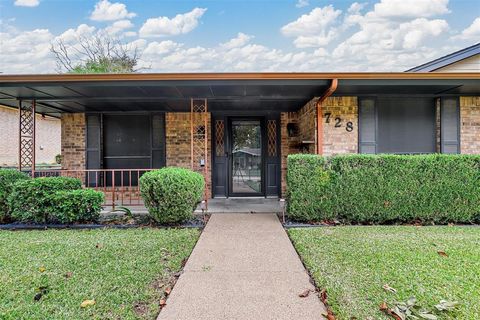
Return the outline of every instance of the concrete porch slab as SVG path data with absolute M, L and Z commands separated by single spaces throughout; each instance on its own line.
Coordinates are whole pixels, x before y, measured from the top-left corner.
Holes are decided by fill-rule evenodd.
M 281 212 L 280 204 L 278 198 L 250 197 L 243 197 L 239 198 L 214 198 L 208 200 L 208 212 L 211 213 L 277 213 Z M 201 213 L 201 208 L 197 206 L 196 213 Z

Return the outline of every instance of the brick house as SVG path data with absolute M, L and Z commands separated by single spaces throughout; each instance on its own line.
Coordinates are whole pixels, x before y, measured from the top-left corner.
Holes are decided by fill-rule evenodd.
M 33 108 L 39 113 L 60 117 L 62 122 L 61 143 L 64 172 L 81 176 L 86 185 L 107 189 L 134 188 L 142 171 L 165 166 L 180 166 L 194 169 L 204 174 L 207 184 L 207 198 L 255 196 L 260 197 L 281 197 L 285 192 L 286 155 L 301 152 L 328 155 L 351 153 L 480 153 L 480 73 L 410 73 L 243 73 L 52 75 L 0 75 L 0 103 L 24 110 L 24 122 L 28 123 Z M 34 136 L 24 131 L 21 151 L 26 155 L 23 166 L 28 168 Z
M 36 155 L 36 164 L 50 164 L 55 163 L 55 156 L 61 153 L 61 122 L 59 118 L 51 117 L 39 114 L 36 115 L 37 132 Z M 19 140 L 18 133 L 19 113 L 17 109 L 13 109 L 5 106 L 0 105 L 0 167 L 13 167 L 18 165 L 18 160 Z

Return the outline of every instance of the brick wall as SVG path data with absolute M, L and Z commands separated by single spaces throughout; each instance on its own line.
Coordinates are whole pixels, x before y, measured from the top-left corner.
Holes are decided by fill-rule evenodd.
M 86 139 L 85 134 L 86 122 L 85 113 L 76 113 L 74 114 L 62 114 L 61 123 L 61 153 L 63 157 L 62 164 L 62 168 L 71 170 L 80 169 L 86 169 L 86 164 L 85 157 Z
M 166 166 L 175 166 L 187 168 L 191 169 L 191 126 L 190 113 L 166 113 L 165 117 L 166 127 Z M 208 155 L 208 173 L 206 179 L 207 198 L 211 198 L 211 124 L 211 116 L 208 112 L 208 145 L 207 149 Z M 203 174 L 203 169 L 196 160 L 195 165 L 195 170 Z
M 37 114 L 36 117 L 36 146 L 35 155 L 37 164 L 44 163 L 55 163 L 55 156 L 61 152 L 61 122 L 59 119 L 50 117 L 43 117 Z M 0 106 L 0 166 L 18 166 L 19 138 L 19 113 L 17 109 Z
M 328 112 L 331 113 L 329 123 L 326 123 L 326 117 L 323 118 L 323 155 L 331 155 L 345 153 L 358 153 L 358 103 L 356 97 L 331 97 L 326 100 L 323 105 L 322 110 L 323 115 Z M 316 152 L 316 102 L 319 98 L 313 98 L 306 105 L 296 112 L 287 112 L 281 113 L 281 155 L 282 196 L 285 196 L 286 185 L 287 158 L 289 154 L 302 153 L 308 153 L 312 154 Z M 287 127 L 288 123 L 294 123 L 298 128 L 298 136 L 289 137 Z M 335 118 L 342 118 L 341 127 L 335 127 Z M 352 132 L 346 130 L 346 122 L 352 122 Z
M 323 119 L 323 154 L 327 156 L 338 154 L 353 153 L 358 153 L 358 101 L 356 97 L 329 97 L 324 103 L 322 107 Z M 331 113 L 329 123 L 326 123 L 325 113 Z M 347 122 L 352 122 L 352 130 L 347 132 Z M 342 119 L 338 125 L 341 127 L 335 127 L 338 122 L 336 118 Z
M 460 135 L 461 153 L 464 154 L 480 154 L 480 97 L 460 97 L 460 108 L 461 136 Z

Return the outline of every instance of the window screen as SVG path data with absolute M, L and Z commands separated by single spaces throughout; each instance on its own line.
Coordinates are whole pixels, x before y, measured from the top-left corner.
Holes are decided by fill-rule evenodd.
M 378 144 L 377 153 L 431 153 L 435 152 L 435 107 L 434 100 L 430 98 L 417 97 L 413 98 L 388 98 L 377 98 L 378 137 Z
M 104 115 L 104 167 L 108 169 L 125 168 L 150 168 L 151 149 L 150 126 L 150 115 Z

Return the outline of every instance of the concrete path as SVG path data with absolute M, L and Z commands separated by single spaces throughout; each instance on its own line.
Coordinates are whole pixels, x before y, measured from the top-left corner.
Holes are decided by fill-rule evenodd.
M 275 319 L 279 320 L 301 319 L 305 320 L 322 319 L 325 308 L 314 291 L 305 299 L 298 296 L 307 289 L 314 289 L 302 264 L 286 233 L 275 214 L 213 214 L 201 236 L 172 292 L 158 318 L 160 320 L 245 319 Z

